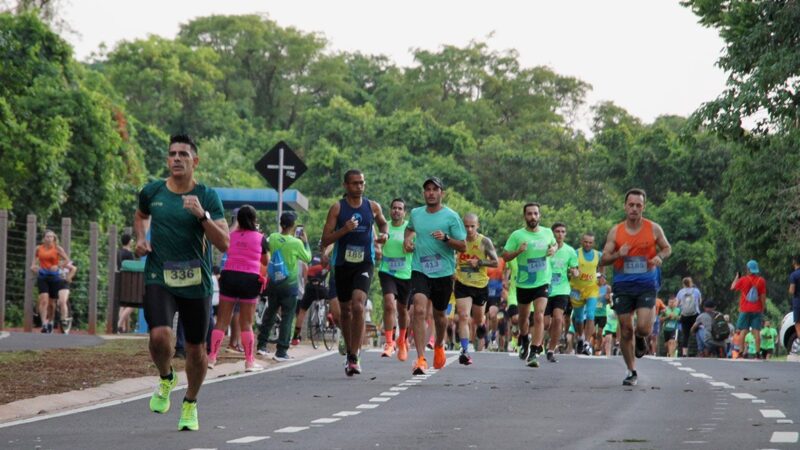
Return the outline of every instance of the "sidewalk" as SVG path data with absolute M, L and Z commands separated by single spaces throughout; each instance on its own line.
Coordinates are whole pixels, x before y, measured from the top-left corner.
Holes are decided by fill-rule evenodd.
M 0 425 L 10 422 L 65 412 L 76 409 L 114 401 L 120 401 L 143 395 L 150 395 L 159 380 L 156 375 L 126 379 L 83 390 L 41 396 L 0 405 Z M 268 357 L 257 357 L 257 361 L 267 369 L 273 368 L 280 364 L 288 365 L 327 352 L 322 348 L 315 350 L 309 345 L 301 345 L 290 348 L 290 353 L 294 358 L 291 362 L 279 363 Z M 238 374 L 244 374 L 243 356 L 235 356 L 236 361 L 220 363 L 213 369 L 209 369 L 205 382 Z M 177 372 L 179 379 L 178 388 L 186 387 L 186 379 L 185 372 Z M 104 339 L 117 339 L 121 337 L 112 335 L 98 338 L 102 344 Z M 251 375 L 259 374 L 255 372 Z

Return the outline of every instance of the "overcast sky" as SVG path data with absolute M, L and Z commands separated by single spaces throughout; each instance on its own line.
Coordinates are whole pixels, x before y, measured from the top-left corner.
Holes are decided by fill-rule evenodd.
M 266 13 L 281 26 L 292 26 L 304 31 L 321 33 L 329 40 L 329 51 L 359 51 L 369 54 L 385 54 L 403 67 L 413 64 L 410 48 L 437 50 L 443 44 L 463 46 L 473 39 L 484 40 L 491 32 L 490 47 L 496 50 L 515 48 L 525 66 L 548 65 L 558 73 L 577 77 L 591 84 L 593 89 L 588 98 L 589 105 L 609 99 L 648 123 L 662 114 L 688 115 L 703 102 L 715 98 L 724 88 L 725 75 L 715 64 L 724 45 L 716 31 L 701 27 L 689 9 L 680 6 L 677 0 L 559 0 L 541 1 L 483 0 L 407 0 L 394 2 L 375 0 L 191 0 L 127 0 L 66 0 L 63 4 L 64 19 L 80 34 L 65 37 L 74 45 L 77 59 L 86 59 L 103 42 L 111 49 L 119 40 L 134 40 L 155 34 L 174 39 L 180 25 L 198 17 L 216 14 Z

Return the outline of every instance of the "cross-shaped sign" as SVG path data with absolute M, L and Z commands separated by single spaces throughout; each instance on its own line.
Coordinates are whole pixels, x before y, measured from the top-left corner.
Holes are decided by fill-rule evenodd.
M 272 187 L 280 192 L 286 189 L 292 184 L 307 170 L 307 166 L 303 162 L 284 141 L 280 141 L 255 164 L 255 168 L 269 183 Z

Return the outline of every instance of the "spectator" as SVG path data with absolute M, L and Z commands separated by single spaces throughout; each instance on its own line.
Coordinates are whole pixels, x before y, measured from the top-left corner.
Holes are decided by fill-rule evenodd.
M 121 270 L 122 262 L 128 260 L 136 260 L 135 256 L 133 252 L 133 245 L 132 236 L 125 232 L 121 237 L 121 247 L 118 252 L 117 257 L 117 271 Z M 117 325 L 117 331 L 120 333 L 127 333 L 130 329 L 129 327 L 130 317 L 135 308 L 131 307 L 121 307 L 119 314 L 119 319 Z
M 683 288 L 679 290 L 676 296 L 678 300 L 681 313 L 680 321 L 681 325 L 681 354 L 684 358 L 688 356 L 688 341 L 690 336 L 690 332 L 697 318 L 700 314 L 700 306 L 702 302 L 702 296 L 699 290 L 694 285 L 691 277 L 686 277 L 682 279 Z
M 720 339 L 719 336 L 715 336 L 714 327 L 716 321 L 724 321 L 722 314 L 716 311 L 716 306 L 712 300 L 706 300 L 703 305 L 704 311 L 697 318 L 690 331 L 697 334 L 698 350 L 702 352 L 702 357 L 708 357 L 712 355 L 724 357 L 724 338 Z
M 790 351 L 794 355 L 800 355 L 800 255 L 795 255 L 792 260 L 793 270 L 789 278 L 790 285 L 788 289 L 792 299 L 793 319 L 797 338 L 792 342 Z
M 743 277 L 737 272 L 736 276 L 731 285 L 730 289 L 733 291 L 740 291 L 740 296 L 739 307 L 740 313 L 737 321 L 736 328 L 739 332 L 746 332 L 750 328 L 755 340 L 755 349 L 760 348 L 760 331 L 762 327 L 763 313 L 766 303 L 766 280 L 759 275 L 760 271 L 756 260 L 751 260 L 746 263 L 747 275 Z
M 676 357 L 678 327 L 680 323 L 680 310 L 677 297 L 673 296 L 669 299 L 667 307 L 661 312 L 661 319 L 665 343 L 668 357 Z
M 775 348 L 775 344 L 777 336 L 777 330 L 770 326 L 770 320 L 764 320 L 764 326 L 760 334 L 761 335 L 760 352 L 760 357 L 765 360 L 769 359 L 773 355 Z
M 69 258 L 63 248 L 58 245 L 58 238 L 52 230 L 46 230 L 43 236 L 41 244 L 36 249 L 32 264 L 30 268 L 37 276 L 37 284 L 39 292 L 38 309 L 42 325 L 41 333 L 52 333 L 54 316 L 49 316 L 50 308 L 50 299 L 57 299 L 62 285 L 59 270 L 68 262 Z
M 657 297 L 656 300 L 653 329 L 649 338 L 650 342 L 649 349 L 651 355 L 657 355 L 658 351 L 658 338 L 661 331 L 661 324 L 662 322 L 660 316 L 665 311 L 667 306 L 664 303 L 662 299 Z
M 735 327 L 731 322 L 729 314 L 724 314 L 724 319 L 727 323 L 729 328 L 729 337 L 725 340 L 726 348 L 726 354 L 727 358 L 733 358 L 733 353 L 734 347 L 733 342 L 735 334 Z

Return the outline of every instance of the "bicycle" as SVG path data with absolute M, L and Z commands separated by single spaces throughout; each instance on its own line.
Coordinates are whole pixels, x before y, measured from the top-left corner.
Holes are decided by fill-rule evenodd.
M 332 315 L 330 312 L 330 301 L 326 299 L 320 299 L 313 302 L 310 310 L 309 325 L 310 326 L 309 333 L 312 346 L 316 350 L 319 346 L 321 340 L 327 351 L 331 350 L 338 345 L 338 328 L 334 325 Z

